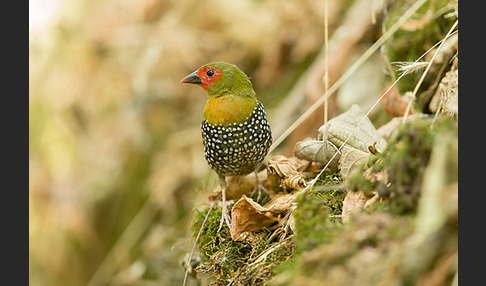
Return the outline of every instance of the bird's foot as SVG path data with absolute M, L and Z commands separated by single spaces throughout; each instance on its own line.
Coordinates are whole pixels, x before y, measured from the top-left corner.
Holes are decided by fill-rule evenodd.
M 218 232 L 221 230 L 223 223 L 224 220 L 228 226 L 230 231 L 231 231 L 231 218 L 229 215 L 228 210 L 226 204 L 226 181 L 224 176 L 218 173 L 221 185 L 221 192 L 222 198 L 221 196 L 222 204 L 222 215 L 220 223 L 218 230 Z
M 219 227 L 218 229 L 218 233 L 220 231 L 224 222 L 226 222 L 227 225 L 230 231 L 231 231 L 231 218 L 229 215 L 228 209 L 227 208 L 225 204 L 223 204 L 222 210 L 222 214 Z
M 252 198 L 253 197 L 256 195 L 257 195 L 256 202 L 260 202 L 262 195 L 262 191 L 265 191 L 266 193 L 266 190 L 262 183 L 258 180 L 256 185 L 251 194 Z

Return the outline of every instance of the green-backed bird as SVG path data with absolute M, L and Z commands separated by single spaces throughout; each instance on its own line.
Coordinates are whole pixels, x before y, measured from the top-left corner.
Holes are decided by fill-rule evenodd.
M 226 176 L 246 175 L 256 170 L 264 159 L 272 143 L 272 134 L 270 126 L 266 118 L 266 113 L 262 104 L 257 100 L 256 95 L 249 77 L 235 65 L 223 62 L 213 62 L 204 65 L 194 72 L 182 79 L 181 83 L 190 83 L 198 85 L 207 92 L 208 97 L 203 114 L 203 121 L 201 125 L 205 158 L 212 169 L 218 174 L 222 191 L 222 214 L 221 227 L 224 219 L 231 230 L 231 221 L 226 204 Z

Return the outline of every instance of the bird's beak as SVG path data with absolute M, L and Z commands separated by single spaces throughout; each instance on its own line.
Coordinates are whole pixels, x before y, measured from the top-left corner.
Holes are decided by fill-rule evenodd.
M 201 84 L 202 82 L 201 78 L 197 75 L 197 72 L 194 72 L 192 73 L 181 80 L 181 83 L 188 83 L 197 84 Z

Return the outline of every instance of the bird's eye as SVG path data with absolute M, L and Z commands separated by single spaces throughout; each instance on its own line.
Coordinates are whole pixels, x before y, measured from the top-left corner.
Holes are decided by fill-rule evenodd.
M 206 71 L 206 75 L 209 77 L 210 77 L 214 76 L 215 72 L 213 69 L 210 69 Z

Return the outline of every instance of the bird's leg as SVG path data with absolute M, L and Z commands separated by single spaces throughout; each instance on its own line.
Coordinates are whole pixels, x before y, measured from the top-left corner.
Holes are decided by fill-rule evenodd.
M 256 186 L 252 193 L 252 197 L 255 193 L 256 190 L 258 193 L 256 201 L 259 202 L 261 198 L 261 192 L 266 188 L 264 188 L 262 183 L 259 178 L 258 175 L 257 169 L 256 168 L 254 172 L 255 174 L 256 182 Z
M 231 232 L 231 218 L 229 215 L 228 210 L 226 206 L 226 181 L 224 176 L 219 175 L 220 183 L 222 194 L 222 215 L 218 231 L 222 228 L 223 222 L 224 221 L 225 221 Z

